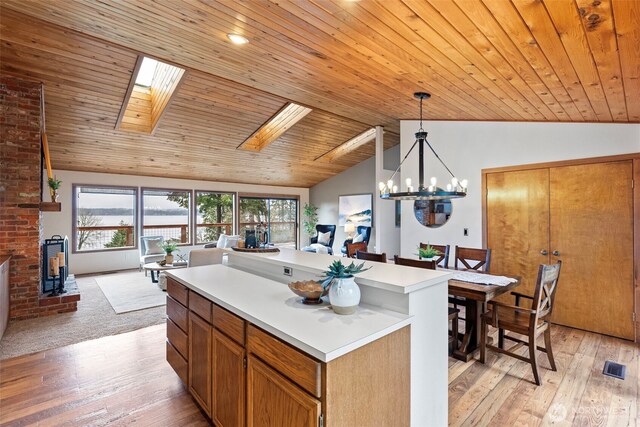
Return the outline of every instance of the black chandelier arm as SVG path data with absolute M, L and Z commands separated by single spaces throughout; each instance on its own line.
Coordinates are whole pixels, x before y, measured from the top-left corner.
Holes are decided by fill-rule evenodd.
M 402 166 L 402 165 L 412 151 L 415 147 L 419 140 L 417 138 L 416 140 L 412 146 L 402 160 L 397 168 L 389 179 L 389 180 L 393 180 L 393 179 L 398 172 Z M 390 191 L 392 190 L 390 189 L 389 189 Z
M 440 162 L 449 173 L 453 179 L 455 176 L 443 161 L 436 152 L 430 144 L 426 138 L 425 137 L 424 141 L 430 149 L 434 155 Z

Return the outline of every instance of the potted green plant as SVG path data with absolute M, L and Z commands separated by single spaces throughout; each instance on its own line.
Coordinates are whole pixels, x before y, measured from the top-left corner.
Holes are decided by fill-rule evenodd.
M 162 243 L 161 246 L 165 253 L 165 262 L 168 264 L 173 264 L 173 252 L 179 251 L 177 244 L 177 243 L 173 242 L 169 240 Z
M 329 299 L 333 309 L 338 314 L 351 314 L 355 312 L 360 300 L 361 293 L 359 288 L 354 279 L 354 275 L 372 268 L 364 268 L 365 262 L 357 265 L 353 262 L 346 267 L 340 260 L 336 260 L 329 266 L 328 270 L 323 272 L 323 280 L 320 282 L 325 290 L 329 286 Z
M 57 201 L 58 196 L 58 192 L 57 192 L 61 185 L 62 181 L 57 179 L 55 176 L 48 179 L 48 187 L 49 185 L 52 201 L 52 202 L 56 203 Z
M 305 203 L 303 210 L 303 215 L 305 219 L 303 221 L 303 227 L 307 235 L 311 237 L 315 235 L 317 222 L 318 222 L 318 217 L 317 213 L 318 207 L 313 205 L 309 203 Z
M 433 247 L 428 244 L 427 244 L 426 248 L 418 247 L 418 255 L 420 259 L 424 259 L 428 261 L 433 261 L 433 258 L 442 255 L 442 252 Z

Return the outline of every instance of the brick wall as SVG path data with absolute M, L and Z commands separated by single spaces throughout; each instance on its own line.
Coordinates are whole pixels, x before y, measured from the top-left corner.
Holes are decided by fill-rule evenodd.
M 40 242 L 42 237 L 41 214 L 39 208 L 40 196 L 41 156 L 40 133 L 40 84 L 2 76 L 0 80 L 0 254 L 8 254 L 12 255 L 10 267 L 10 319 L 38 317 L 39 313 L 40 267 Z

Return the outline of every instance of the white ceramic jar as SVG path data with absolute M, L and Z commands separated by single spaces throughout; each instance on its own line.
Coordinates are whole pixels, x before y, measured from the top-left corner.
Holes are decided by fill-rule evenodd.
M 361 293 L 359 288 L 355 281 L 353 276 L 349 278 L 334 279 L 329 291 L 329 300 L 334 311 L 338 314 L 342 314 L 346 315 L 355 313 L 361 297 Z

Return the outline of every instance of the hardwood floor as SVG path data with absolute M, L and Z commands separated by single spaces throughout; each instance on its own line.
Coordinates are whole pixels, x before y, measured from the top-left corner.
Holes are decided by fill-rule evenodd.
M 533 375 L 529 364 L 510 357 L 491 352 L 487 353 L 487 364 L 483 365 L 475 360 L 466 363 L 449 358 L 449 426 L 535 426 L 539 425 L 588 426 L 638 426 L 640 414 L 640 345 L 618 339 L 574 329 L 553 325 L 552 330 L 552 342 L 557 371 L 551 371 L 545 353 L 537 352 L 542 385 L 538 387 L 533 382 Z M 605 360 L 611 360 L 626 365 L 626 377 L 624 381 L 602 375 Z M 526 347 L 519 351 L 524 355 Z
M 136 331 L 6 360 L 0 362 L 0 426 L 24 426 L 28 425 L 49 426 L 122 426 L 134 424 L 141 426 L 210 426 L 165 360 L 164 338 L 166 333 L 166 325 L 158 325 Z
M 165 360 L 164 339 L 166 326 L 158 325 L 136 331 L 6 360 L 0 362 L 0 426 L 99 426 L 103 425 L 180 426 L 205 426 L 209 424 Z M 466 363 L 449 358 L 449 425 L 514 426 L 526 425 L 625 426 L 639 426 L 640 346 L 626 341 L 563 327 L 553 327 L 553 342 L 558 372 L 550 371 L 547 359 L 540 358 L 542 384 L 539 388 L 533 384 L 530 366 L 515 359 L 489 352 L 486 366 L 474 360 Z M 603 376 L 602 369 L 605 360 L 617 361 L 627 366 L 626 381 Z

